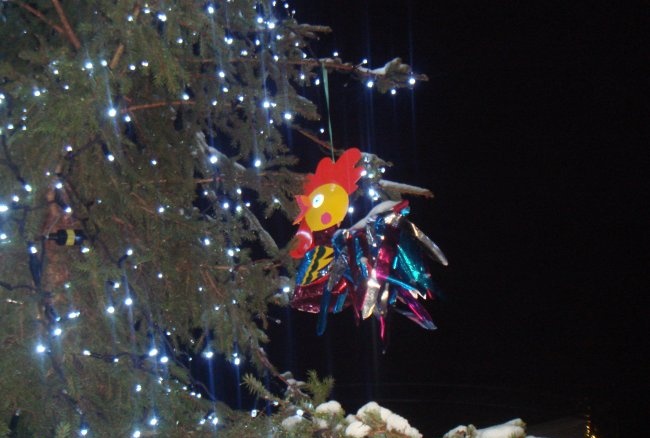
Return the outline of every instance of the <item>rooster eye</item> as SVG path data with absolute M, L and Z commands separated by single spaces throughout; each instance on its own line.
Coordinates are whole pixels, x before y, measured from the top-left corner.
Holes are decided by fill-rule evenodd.
M 322 194 L 318 194 L 313 198 L 312 202 L 312 206 L 313 208 L 317 208 L 321 206 L 323 204 L 324 200 L 324 195 Z

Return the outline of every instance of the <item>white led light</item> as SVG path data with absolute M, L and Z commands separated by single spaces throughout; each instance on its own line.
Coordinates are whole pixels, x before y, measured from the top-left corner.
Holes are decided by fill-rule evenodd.
M 12 197 L 12 201 L 16 203 L 20 201 L 20 199 L 18 195 L 13 195 Z
M 214 14 L 215 10 L 215 9 L 212 5 L 208 5 L 207 10 L 208 13 L 210 14 Z
M 115 307 L 111 305 L 109 306 L 108 306 L 106 310 L 108 312 L 106 313 L 113 314 L 115 311 Z
M 72 208 L 70 206 L 66 206 L 66 209 L 65 207 L 64 211 L 66 214 L 71 214 L 72 212 Z
M 86 436 L 88 434 L 89 430 L 87 428 L 84 428 L 80 429 L 80 435 L 82 436 Z
M 149 66 L 149 62 L 147 60 L 143 60 L 142 62 L 141 60 L 141 64 L 143 67 L 147 67 Z
M 231 45 L 233 43 L 234 39 L 232 37 L 228 36 L 227 35 L 224 39 L 224 42 L 225 40 L 226 44 Z
M 178 37 L 176 41 L 178 44 L 182 44 L 183 42 L 183 38 L 179 37 L 179 39 Z
M 304 412 L 302 409 L 298 409 L 296 412 L 296 415 L 301 416 L 303 416 Z
M 89 248 L 84 246 L 84 247 L 81 248 L 81 252 L 84 254 L 88 253 L 90 250 Z
M 25 184 L 24 186 L 24 190 L 28 192 L 32 192 L 33 189 L 31 185 L 29 184 Z
M 348 209 L 348 213 L 350 214 L 354 213 L 354 207 L 352 206 L 351 205 Z
M 154 357 L 158 355 L 159 352 L 157 348 L 155 347 L 153 347 L 148 353 L 148 354 L 150 357 Z
M 291 290 L 292 289 L 288 286 L 284 286 L 282 289 L 283 292 L 285 293 L 289 293 Z
M 127 17 L 127 21 L 132 22 L 134 21 L 134 17 L 132 15 L 128 15 Z
M 214 417 L 211 421 L 213 425 L 217 425 L 219 421 L 218 417 Z
M 374 84 L 374 81 L 372 80 L 370 80 L 366 82 L 366 86 L 369 88 L 373 88 Z
M 58 181 L 55 184 L 55 188 L 58 189 L 62 189 L 63 187 L 63 186 L 62 182 Z
M 259 16 L 258 16 L 256 20 L 258 24 L 262 24 L 264 21 L 263 17 Z
M 339 56 L 339 52 L 338 51 L 334 51 L 333 54 L 334 57 L 338 57 Z
M 156 166 L 158 163 L 156 159 L 152 159 L 150 162 L 152 166 Z
M 416 83 L 416 79 L 414 77 L 410 77 L 408 81 L 408 82 L 410 85 L 414 85 Z
M 241 102 L 245 101 L 244 100 L 244 96 L 240 95 L 236 98 Z
M 4 233 L 0 233 L 0 240 L 6 240 L 8 238 L 7 234 L 3 232 Z
M 125 297 L 124 304 L 127 306 L 131 306 L 133 303 L 133 299 L 131 297 L 127 297 L 126 299 Z
M 203 355 L 206 359 L 210 359 L 214 356 L 214 352 L 210 351 L 205 351 L 203 354 Z
M 190 96 L 186 93 L 183 93 L 182 95 L 182 99 L 186 101 L 189 100 Z
M 33 94 L 35 97 L 39 97 L 41 95 L 41 91 L 37 89 L 34 89 Z
M 226 210 L 230 208 L 230 206 L 229 202 L 225 201 L 227 202 L 223 202 L 222 207 L 222 208 Z
M 216 99 L 211 102 L 212 104 L 212 106 L 216 106 L 218 102 L 217 101 Z
M 242 51 L 241 49 L 240 55 L 242 56 L 246 56 L 248 55 L 248 51 L 244 49 Z
M 162 13 L 158 13 L 157 17 L 160 21 L 165 22 L 167 21 L 167 17 L 164 13 L 160 12 Z
M 164 206 L 159 206 L 158 211 L 158 213 L 164 213 L 165 210 Z
M 109 117 L 115 117 L 117 114 L 117 110 L 114 108 L 109 108 L 109 110 L 107 112 Z
M 100 64 L 104 67 L 108 66 L 108 62 L 107 61 L 103 59 L 103 60 L 100 61 Z
M 0 213 L 3 213 L 8 211 L 9 209 L 9 207 L 5 204 L 0 204 Z
M 167 356 L 163 356 L 160 358 L 160 362 L 164 364 L 168 363 L 169 359 Z
M 318 86 L 319 84 L 320 86 L 320 79 L 318 78 L 316 78 L 314 82 L 314 84 Z
M 75 319 L 79 317 L 80 316 L 80 312 L 78 311 L 72 311 L 68 313 L 68 319 Z
M 62 333 L 62 329 L 60 327 L 56 327 L 52 332 L 53 336 L 57 336 L 57 337 L 61 335 Z
M 158 419 L 156 417 L 152 417 L 149 421 L 149 424 L 152 426 L 156 426 L 158 423 Z
M 209 246 L 211 244 L 211 240 L 207 237 L 203 239 L 203 243 L 205 246 Z
M 252 409 L 250 415 L 251 413 L 251 417 L 255 418 L 258 414 L 258 410 L 256 409 Z
M 142 388 L 141 384 L 137 384 L 135 387 L 135 391 L 137 392 L 141 392 Z
M 269 21 L 267 24 L 268 29 L 275 29 L 276 25 L 273 21 Z
M 136 68 L 135 64 L 130 64 L 129 66 L 129 70 L 134 71 L 136 70 Z
M 229 91 L 228 87 L 224 86 L 223 88 L 222 86 L 222 90 L 224 93 L 228 93 Z
M 239 366 L 241 362 L 241 359 L 238 357 L 236 357 L 233 362 L 235 366 Z
M 300 76 L 300 80 L 305 80 L 306 77 L 304 73 L 301 73 Z
M 92 353 L 88 350 L 86 349 L 82 351 L 82 354 L 85 356 L 90 356 L 91 354 Z
M 40 344 L 38 344 L 36 348 L 36 352 L 40 354 L 44 353 L 46 351 L 46 347 L 44 345 Z
M 34 246 L 30 246 L 29 248 L 29 252 L 32 254 L 34 254 L 38 253 L 38 251 L 36 247 Z
M 91 70 L 89 69 L 93 69 L 93 65 L 92 62 L 88 61 L 84 64 L 84 66 L 85 68 Z
M 265 108 L 269 108 L 271 105 L 269 101 L 268 100 L 264 100 L 263 103 L 263 107 Z
M 132 437 L 135 438 L 140 438 L 141 436 L 141 432 L 138 430 L 137 430 L 133 432 Z
M 293 117 L 291 113 L 287 112 L 285 112 L 284 115 L 284 119 L 287 120 L 291 120 Z
M 128 250 L 127 248 L 126 254 L 127 256 L 131 256 L 133 253 L 133 251 L 130 247 Z
M 274 61 L 277 61 L 275 62 L 279 61 L 279 57 L 278 55 L 274 55 L 273 57 Z
M 260 159 L 256 159 L 254 162 L 254 166 L 257 168 L 259 168 L 260 167 L 262 163 Z
M 112 153 L 108 153 L 106 156 L 106 158 L 107 158 L 109 162 L 114 162 L 115 158 L 115 157 Z
M 364 58 L 361 63 L 364 65 L 368 63 L 368 62 L 367 58 Z
M 163 275 L 160 271 L 157 275 L 158 278 L 161 279 L 163 278 Z
M 219 71 L 218 74 L 219 77 L 223 79 L 224 77 L 225 79 L 225 72 L 223 71 Z
M 228 249 L 227 252 L 228 256 L 233 257 L 235 255 L 235 251 L 232 249 Z

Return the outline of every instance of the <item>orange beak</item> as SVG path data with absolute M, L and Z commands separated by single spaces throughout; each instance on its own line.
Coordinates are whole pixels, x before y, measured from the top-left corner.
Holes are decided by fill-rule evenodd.
M 299 208 L 299 212 L 296 218 L 293 223 L 294 225 L 300 223 L 303 219 L 310 207 L 309 198 L 308 196 L 301 195 L 297 195 L 295 198 Z

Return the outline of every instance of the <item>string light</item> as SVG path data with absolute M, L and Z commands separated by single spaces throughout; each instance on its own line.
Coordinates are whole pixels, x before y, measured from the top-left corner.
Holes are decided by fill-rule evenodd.
M 374 81 L 373 80 L 369 80 L 366 82 L 366 86 L 369 88 L 373 88 L 374 84 Z
M 391 95 L 396 95 L 396 91 L 397 93 L 396 89 L 391 89 L 390 91 Z
M 85 356 L 91 356 L 91 352 L 88 350 L 86 349 L 82 351 L 82 355 Z
M 410 77 L 408 81 L 409 84 L 411 85 L 415 85 L 416 81 L 417 80 L 413 77 Z
M 148 353 L 148 354 L 150 357 L 154 357 L 158 355 L 159 352 L 157 348 L 156 347 L 152 347 Z
M 108 314 L 114 314 L 115 310 L 115 307 L 113 305 L 109 305 L 106 310 Z
M 36 352 L 40 354 L 44 353 L 46 351 L 46 347 L 42 344 L 38 344 L 36 347 Z
M 155 426 L 157 425 L 159 421 L 157 417 L 153 416 L 149 421 L 149 423 L 151 426 Z

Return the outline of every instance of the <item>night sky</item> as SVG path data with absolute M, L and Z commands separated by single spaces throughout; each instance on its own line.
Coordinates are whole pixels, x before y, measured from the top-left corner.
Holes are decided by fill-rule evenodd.
M 335 33 L 313 46 L 317 56 L 328 56 L 337 49 L 343 59 L 355 62 L 367 57 L 374 68 L 397 56 L 431 79 L 395 96 L 381 95 L 344 75 L 332 78 L 331 110 L 337 147 L 357 146 L 394 163 L 385 178 L 431 188 L 435 199 L 409 198 L 413 207 L 410 217 L 443 249 L 451 264 L 447 268 L 431 265 L 442 298 L 426 304 L 439 328 L 429 333 L 399 315 L 393 317 L 388 351 L 383 355 L 371 321 L 356 327 L 350 310 L 330 317 L 326 335 L 316 337 L 316 316 L 281 309 L 282 325 L 271 330 L 271 351 L 280 369 L 315 370 L 338 380 L 334 395 L 350 413 L 371 398 L 405 416 L 427 436 L 438 436 L 457 425 L 471 422 L 481 427 L 519 417 L 531 423 L 584 414 L 590 410 L 605 436 L 621 436 L 648 413 L 639 397 L 647 397 L 648 304 L 647 291 L 648 234 L 641 207 L 648 197 L 640 140 L 647 137 L 647 69 L 643 78 L 640 63 L 644 10 L 599 2 L 575 2 L 304 1 L 295 3 L 298 21 L 330 25 Z M 317 147 L 313 147 L 313 165 L 319 159 Z

